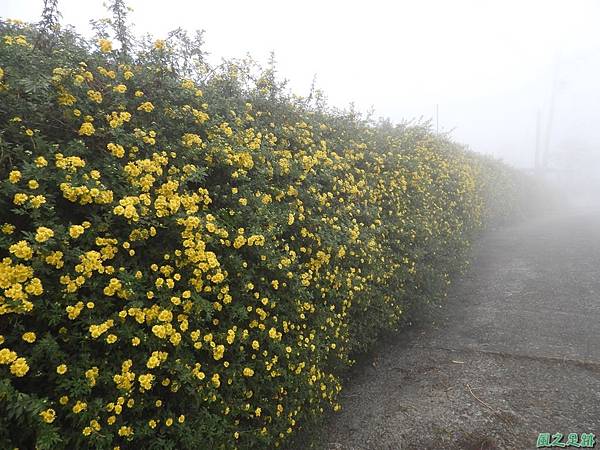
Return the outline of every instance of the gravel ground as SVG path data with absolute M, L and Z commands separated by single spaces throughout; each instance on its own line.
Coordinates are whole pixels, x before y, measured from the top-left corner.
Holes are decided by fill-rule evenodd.
M 471 268 L 453 284 L 446 303 L 425 321 L 384 342 L 350 371 L 342 399 L 342 411 L 329 417 L 312 435 L 322 449 L 534 449 L 538 433 L 594 433 L 600 436 L 600 211 L 551 216 L 488 232 L 474 244 Z

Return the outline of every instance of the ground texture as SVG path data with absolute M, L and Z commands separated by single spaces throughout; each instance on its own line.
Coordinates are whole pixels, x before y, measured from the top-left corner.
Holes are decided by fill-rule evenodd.
M 587 212 L 541 218 L 488 232 L 474 243 L 472 264 L 466 273 L 456 279 L 444 305 L 425 322 L 385 342 L 350 372 L 342 400 L 343 411 L 334 415 L 318 430 L 318 446 L 327 449 L 535 449 L 538 433 L 594 433 L 600 437 L 600 213 Z

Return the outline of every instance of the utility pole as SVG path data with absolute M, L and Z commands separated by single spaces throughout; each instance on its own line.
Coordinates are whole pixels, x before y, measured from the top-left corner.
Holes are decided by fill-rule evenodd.
M 534 170 L 536 175 L 541 175 L 541 110 L 539 109 L 537 110 L 536 125 L 536 138 L 535 145 L 534 166 Z
M 558 89 L 558 59 L 556 60 L 554 74 L 549 106 L 547 124 L 545 132 L 544 146 L 543 151 L 541 164 L 543 170 L 547 170 L 548 161 L 550 140 L 552 131 L 554 116 L 556 93 Z

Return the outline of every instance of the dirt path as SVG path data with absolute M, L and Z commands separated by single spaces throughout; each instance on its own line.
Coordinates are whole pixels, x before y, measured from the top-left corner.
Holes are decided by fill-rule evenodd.
M 435 323 L 416 328 L 385 344 L 353 372 L 344 392 L 341 412 L 332 417 L 319 433 L 319 441 L 328 449 L 534 449 L 539 432 L 564 433 L 583 433 L 595 433 L 600 439 L 600 212 L 541 219 L 486 233 L 475 245 L 471 269 L 456 281 L 445 306 L 437 313 Z

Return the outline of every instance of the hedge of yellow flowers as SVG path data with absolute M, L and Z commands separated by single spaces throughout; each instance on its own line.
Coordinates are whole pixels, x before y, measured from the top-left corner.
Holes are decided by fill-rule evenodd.
M 253 78 L 236 63 L 227 64 L 208 75 L 180 70 L 177 47 L 168 41 L 150 42 L 124 63 L 107 38 L 89 45 L 69 31 L 56 34 L 49 45 L 39 45 L 37 30 L 17 22 L 0 22 L 0 448 L 189 449 L 271 448 L 282 446 L 293 432 L 330 409 L 338 410 L 339 374 L 355 353 L 369 347 L 383 330 L 395 328 L 412 307 L 442 298 L 452 273 L 465 265 L 470 237 L 489 219 L 509 214 L 518 183 L 514 172 L 496 161 L 476 155 L 418 125 L 373 124 L 351 113 L 333 112 L 288 95 L 268 69 Z

